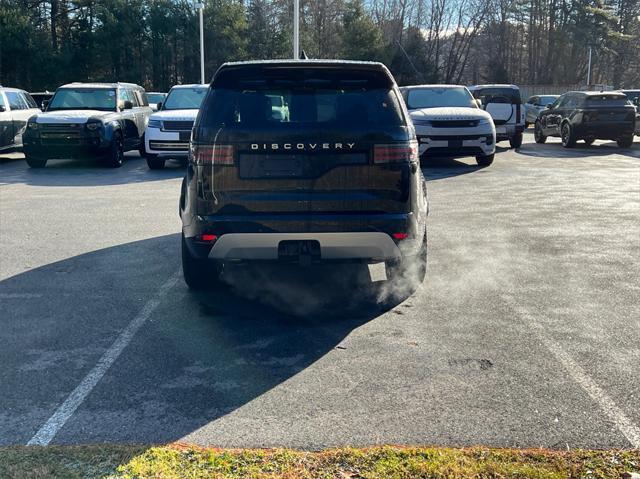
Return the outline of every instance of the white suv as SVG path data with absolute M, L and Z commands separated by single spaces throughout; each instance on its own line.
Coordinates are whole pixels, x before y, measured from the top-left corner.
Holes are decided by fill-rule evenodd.
M 525 111 L 522 103 L 520 91 L 516 85 L 508 84 L 488 84 L 486 85 L 477 85 L 469 87 L 469 89 L 476 99 L 480 100 L 482 108 L 491 114 L 495 125 L 497 137 L 497 141 L 509 140 L 510 144 L 512 148 L 519 148 L 523 140 L 523 134 L 525 127 Z
M 164 168 L 166 159 L 179 159 L 186 161 L 188 157 L 191 131 L 200 107 L 208 88 L 208 84 L 192 84 L 188 85 L 177 85 L 171 88 L 165 100 L 159 106 L 159 110 L 151 115 L 144 136 L 144 155 L 150 169 L 159 169 Z
M 456 157 L 475 156 L 478 165 L 487 166 L 494 161 L 496 133 L 491 115 L 480 108 L 467 88 L 459 85 L 418 85 L 403 87 L 401 90 L 416 131 L 421 158 L 438 157 Z

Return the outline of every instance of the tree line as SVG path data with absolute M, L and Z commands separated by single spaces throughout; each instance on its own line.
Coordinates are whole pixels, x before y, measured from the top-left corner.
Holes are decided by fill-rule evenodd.
M 389 67 L 400 84 L 423 83 L 475 83 L 492 82 L 525 84 L 586 85 L 589 47 L 592 51 L 592 82 L 622 88 L 640 87 L 640 0 L 366 0 L 301 0 L 300 46 L 309 58 L 332 58 L 381 61 Z M 199 18 L 191 0 L 0 0 L 0 84 L 19 87 L 32 91 L 50 89 L 71 81 L 127 81 L 137 83 L 150 90 L 166 91 L 173 84 L 199 82 Z M 293 0 L 205 0 L 204 18 L 206 79 L 225 61 L 290 58 L 292 50 Z

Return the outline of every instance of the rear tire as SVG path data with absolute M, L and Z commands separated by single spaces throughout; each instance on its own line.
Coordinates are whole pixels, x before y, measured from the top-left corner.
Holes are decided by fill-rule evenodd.
M 629 148 L 632 146 L 633 142 L 633 135 L 629 135 L 631 136 L 618 138 L 617 143 L 620 148 Z
M 161 159 L 154 155 L 147 155 L 146 160 L 148 167 L 153 170 L 163 169 L 165 166 L 165 159 Z
M 124 162 L 124 146 L 122 136 L 120 133 L 115 133 L 111 143 L 109 155 L 106 162 L 107 166 L 114 168 L 118 168 L 122 166 Z
M 220 282 L 221 270 L 219 265 L 207 259 L 194 258 L 189 251 L 183 234 L 182 236 L 182 265 L 184 281 L 191 290 L 198 291 L 204 290 L 212 287 Z
M 46 167 L 47 159 L 37 159 L 29 156 L 25 156 L 26 163 L 27 163 L 30 168 L 42 168 Z
M 546 142 L 547 138 L 542 132 L 542 128 L 539 122 L 536 122 L 534 126 L 534 136 L 535 142 L 539 144 L 543 144 Z
M 563 147 L 568 148 L 572 148 L 575 146 L 576 142 L 575 136 L 569 123 L 565 122 L 561 128 L 561 135 L 562 143 Z
M 521 133 L 517 134 L 513 137 L 509 139 L 510 145 L 513 148 L 520 148 L 522 144 L 523 140 L 523 135 L 524 134 Z
M 476 161 L 479 166 L 488 166 L 492 164 L 494 160 L 495 154 L 490 154 L 492 155 L 477 155 L 476 157 Z

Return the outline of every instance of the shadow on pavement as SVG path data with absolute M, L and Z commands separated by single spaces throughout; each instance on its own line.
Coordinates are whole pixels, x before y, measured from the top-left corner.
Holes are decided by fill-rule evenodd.
M 355 264 L 304 268 L 274 265 L 238 266 L 227 271 L 228 287 L 196 294 L 189 291 L 180 278 L 93 391 L 56 436 L 53 443 L 122 442 L 165 442 L 179 439 L 253 401 L 298 374 L 336 348 L 349 333 L 404 301 L 412 291 L 388 295 L 388 281 L 371 281 L 367 265 Z M 0 411 L 12 411 L 11 417 L 0 418 L 0 444 L 25 443 L 75 388 L 123 330 L 179 266 L 179 235 L 169 235 L 103 249 L 30 270 L 0 282 L 0 294 L 3 304 L 3 331 L 0 335 L 1 384 Z
M 150 170 L 144 160 L 136 152 L 130 152 L 125 155 L 125 161 L 123 166 L 119 168 L 110 168 L 105 166 L 98 160 L 50 160 L 44 169 L 30 169 L 21 155 L 18 159 L 14 154 L 6 157 L 8 161 L 0 161 L 0 184 L 25 184 L 41 186 L 92 186 L 111 185 L 160 181 L 173 178 L 183 177 L 185 173 L 185 167 L 178 161 L 167 161 L 165 169 L 161 170 Z
M 470 161 L 469 163 L 465 162 L 460 159 L 446 158 L 423 158 L 421 161 L 421 168 L 427 181 L 437 180 L 477 172 L 482 170 L 487 167 L 478 166 L 475 162 L 475 158 L 464 159 Z
M 559 159 L 566 158 L 572 158 L 604 156 L 613 154 L 627 156 L 635 158 L 640 158 L 640 144 L 637 140 L 630 148 L 620 148 L 616 142 L 610 142 L 594 144 L 590 146 L 580 141 L 572 148 L 564 148 L 559 140 L 550 137 L 545 144 L 538 144 L 534 142 L 524 144 L 518 149 L 518 153 L 526 156 L 542 158 L 555 158 Z

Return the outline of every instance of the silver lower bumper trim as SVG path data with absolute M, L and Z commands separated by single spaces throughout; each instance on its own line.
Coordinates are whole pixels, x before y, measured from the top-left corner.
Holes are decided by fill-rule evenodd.
M 353 233 L 234 233 L 222 235 L 215 243 L 209 254 L 210 258 L 220 260 L 278 260 L 278 243 L 287 240 L 315 240 L 320 243 L 321 259 L 334 260 L 361 259 L 381 261 L 399 257 L 401 253 L 398 247 L 389 235 L 379 232 L 355 232 Z

